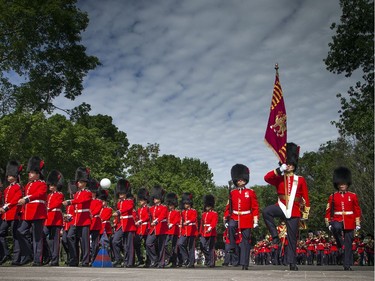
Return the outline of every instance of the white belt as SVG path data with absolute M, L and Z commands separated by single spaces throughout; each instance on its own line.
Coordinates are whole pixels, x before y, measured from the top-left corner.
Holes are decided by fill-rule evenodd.
M 121 219 L 133 218 L 133 216 L 132 215 L 128 215 L 126 216 L 120 216 L 120 220 Z
M 45 204 L 46 202 L 43 200 L 34 200 L 29 202 L 30 203 L 41 203 Z
M 252 212 L 250 210 L 246 211 L 237 211 L 233 210 L 233 213 L 237 215 L 242 215 L 249 214 Z
M 167 219 L 164 219 L 159 222 L 167 222 Z
M 335 215 L 352 215 L 353 213 L 353 211 L 345 211 L 341 212 L 334 212 Z
M 186 225 L 196 225 L 196 223 L 189 223 Z
M 63 211 L 59 208 L 55 208 L 53 209 L 49 210 L 51 211 L 56 212 L 60 211 L 59 212 Z
M 147 225 L 149 223 L 147 222 L 144 222 L 140 224 L 144 225 Z
M 107 219 L 106 221 L 102 221 L 102 223 L 108 223 L 109 221 Z
M 80 210 L 75 210 L 75 213 L 89 212 L 90 212 L 90 209 L 78 209 Z
M 209 224 L 204 224 L 204 226 L 212 226 Z
M 99 215 L 95 215 L 92 217 L 96 218 L 101 217 Z

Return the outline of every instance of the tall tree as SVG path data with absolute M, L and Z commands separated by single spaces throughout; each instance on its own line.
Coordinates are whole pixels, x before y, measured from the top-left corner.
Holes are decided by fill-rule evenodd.
M 344 73 L 347 77 L 351 76 L 354 71 L 362 71 L 363 75 L 363 81 L 359 81 L 348 90 L 348 97 L 340 93 L 337 95 L 341 102 L 340 118 L 338 122 L 333 122 L 339 130 L 341 136 L 347 144 L 346 149 L 343 153 L 345 161 L 341 163 L 351 169 L 353 174 L 353 189 L 358 193 L 363 211 L 363 218 L 365 222 L 365 227 L 367 231 L 373 232 L 374 226 L 374 212 L 373 214 L 374 198 L 374 52 L 374 0 L 340 0 L 340 5 L 342 9 L 342 14 L 339 24 L 333 23 L 331 27 L 336 33 L 329 44 L 330 50 L 326 59 L 324 60 L 328 70 L 336 74 Z
M 368 0 L 340 0 L 340 5 L 342 9 L 341 21 L 340 24 L 333 23 L 331 27 L 336 33 L 329 44 L 330 49 L 327 57 L 324 61 L 329 71 L 337 74 L 344 73 L 347 77 L 351 76 L 353 72 L 359 69 L 363 72 L 363 81 L 358 81 L 356 85 L 352 86 L 348 91 L 349 99 L 341 94 L 336 95 L 340 98 L 342 107 L 340 111 L 340 118 L 339 122 L 334 122 L 343 136 L 354 136 L 357 140 L 367 142 L 373 152 L 374 122 L 374 27 L 374 1 Z
M 31 1 L 25 0 L 0 0 L 0 116 L 15 111 L 26 111 L 30 112 L 41 111 L 51 112 L 54 108 L 53 100 L 61 94 L 67 98 L 73 100 L 82 93 L 82 82 L 89 70 L 93 69 L 100 64 L 97 58 L 86 54 L 86 48 L 80 44 L 81 38 L 81 32 L 85 30 L 89 21 L 87 14 L 76 7 L 76 0 L 35 0 Z

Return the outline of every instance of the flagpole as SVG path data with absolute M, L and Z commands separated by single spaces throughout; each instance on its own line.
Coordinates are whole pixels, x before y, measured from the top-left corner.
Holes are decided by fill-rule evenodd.
M 286 173 L 284 170 L 284 176 L 283 174 L 284 182 L 284 188 L 286 204 L 286 210 L 288 210 L 289 197 L 286 178 Z M 279 71 L 278 73 L 279 67 L 278 63 L 275 64 L 276 76 L 279 77 Z M 284 164 L 283 162 L 282 164 Z M 287 140 L 286 141 L 287 143 Z

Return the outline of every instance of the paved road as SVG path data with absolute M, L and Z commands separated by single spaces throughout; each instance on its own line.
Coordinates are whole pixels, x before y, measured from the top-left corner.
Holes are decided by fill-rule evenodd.
M 250 266 L 248 271 L 244 271 L 239 268 L 228 268 L 218 267 L 213 269 L 205 268 L 186 269 L 184 268 L 173 269 L 169 268 L 161 269 L 153 269 L 133 268 L 129 269 L 121 268 L 83 268 L 61 267 L 35 267 L 26 266 L 22 267 L 0 267 L 0 280 L 7 280 L 11 281 L 24 280 L 69 281 L 106 281 L 129 280 L 142 280 L 163 281 L 176 280 L 191 281 L 202 280 L 206 281 L 210 280 L 219 281 L 268 281 L 291 280 L 334 281 L 345 281 L 350 280 L 361 281 L 374 280 L 374 266 L 353 267 L 354 271 L 343 271 L 342 266 L 299 266 L 300 270 L 291 272 L 282 266 Z

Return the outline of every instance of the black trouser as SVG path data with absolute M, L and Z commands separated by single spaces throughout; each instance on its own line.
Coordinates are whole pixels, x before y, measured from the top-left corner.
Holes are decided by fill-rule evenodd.
M 205 259 L 205 264 L 212 267 L 215 266 L 215 242 L 216 238 L 215 236 L 205 237 L 201 236 L 200 239 L 200 247 L 202 252 L 203 252 Z
M 274 219 L 279 218 L 285 220 L 287 228 L 287 234 L 288 244 L 286 247 L 286 263 L 296 265 L 296 254 L 297 242 L 299 234 L 298 230 L 299 226 L 299 222 L 300 218 L 298 217 L 294 217 L 287 219 L 281 209 L 278 205 L 270 205 L 263 209 L 263 212 L 262 212 L 265 223 L 269 230 L 272 237 L 277 237 L 278 233 Z
M 239 248 L 237 244 L 233 252 L 229 250 L 232 250 L 230 245 L 226 243 L 225 245 L 225 249 L 224 264 L 228 265 L 232 265 L 235 266 L 239 265 Z
M 167 235 L 166 242 L 165 241 L 166 249 L 165 247 L 166 261 L 167 259 L 172 265 L 176 265 L 177 263 L 177 255 L 178 251 L 177 244 L 178 236 L 176 235 Z
M 147 235 L 143 235 L 135 234 L 134 241 L 134 246 L 135 254 L 137 258 L 138 263 L 140 262 L 144 262 L 144 258 L 142 248 L 142 241 L 144 245 L 144 248 L 146 248 L 146 243 Z M 145 259 L 147 260 L 146 264 L 149 264 L 148 257 Z
M 116 263 L 117 262 L 121 262 L 121 252 L 123 249 L 124 253 L 124 265 L 129 267 L 134 265 L 134 236 L 135 232 L 123 232 L 121 227 L 115 233 L 113 236 L 112 245 L 113 243 L 113 251 Z
M 90 254 L 90 258 L 91 262 L 95 262 L 94 261 L 99 250 L 100 231 L 101 230 L 90 230 L 91 241 Z
M 90 225 L 84 226 L 76 226 L 72 225 L 69 229 L 67 236 L 67 241 L 69 250 L 69 254 L 70 258 L 69 265 L 74 266 L 78 266 L 79 259 L 76 244 L 79 240 L 82 254 L 82 265 L 86 266 L 89 265 L 90 259 Z
M 183 261 L 183 262 L 189 265 L 194 265 L 195 263 L 195 236 L 182 236 L 178 238 L 177 246 L 179 250 Z
M 343 222 L 332 221 L 330 224 L 332 226 L 331 230 L 335 239 L 336 239 L 337 245 L 340 250 L 344 244 L 344 261 L 343 263 L 344 267 L 349 267 L 354 264 L 353 263 L 353 257 L 352 244 L 354 237 L 354 230 L 344 230 Z M 342 234 L 344 234 L 344 239 L 342 238 Z
M 60 244 L 60 231 L 62 227 L 63 226 L 44 226 L 44 241 L 43 245 L 44 249 L 44 259 L 48 258 L 49 259 L 50 259 L 52 265 L 57 265 L 59 264 Z
M 251 247 L 250 243 L 251 235 L 251 230 L 250 228 L 241 229 L 241 231 L 242 237 L 239 245 L 240 249 L 240 259 L 239 264 L 245 266 L 249 266 L 250 254 Z M 237 231 L 238 227 L 238 221 L 236 221 L 232 219 L 230 219 L 228 228 L 228 232 L 230 241 L 230 245 L 231 249 L 234 249 L 235 245 L 235 239 L 234 235 Z
M 43 231 L 44 219 L 37 220 L 27 220 L 21 221 L 20 225 L 17 230 L 18 239 L 19 239 L 21 254 L 27 256 L 33 256 L 34 263 L 38 264 L 42 264 L 43 258 Z M 29 237 L 31 228 L 31 232 L 32 240 L 32 246 L 29 239 Z
M 146 240 L 146 251 L 151 263 L 160 267 L 164 267 L 165 265 L 165 248 L 166 234 L 156 235 L 154 234 L 156 233 L 149 234 Z
M 13 228 L 12 229 L 13 247 L 12 262 L 17 263 L 21 262 L 21 255 L 20 248 L 17 231 L 19 224 L 19 220 L 6 221 L 2 221 L 0 220 L 0 252 L 1 259 L 6 256 L 10 255 L 9 250 L 8 243 L 7 245 L 6 237 L 8 233 L 9 228 Z

